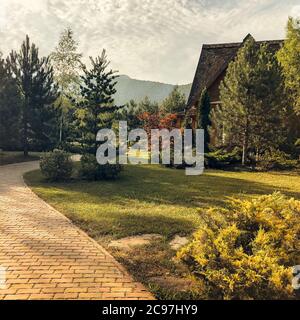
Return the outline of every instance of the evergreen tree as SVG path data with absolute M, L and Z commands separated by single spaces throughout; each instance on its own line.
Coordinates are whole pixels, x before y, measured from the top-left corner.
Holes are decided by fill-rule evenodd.
M 243 149 L 242 165 L 246 163 L 249 150 L 254 149 L 257 154 L 264 148 L 272 146 L 278 146 L 280 142 L 280 129 L 282 126 L 282 103 L 284 95 L 282 85 L 281 71 L 276 60 L 265 45 L 258 47 L 251 36 L 245 42 L 243 46 L 238 53 L 236 60 L 229 65 L 226 76 L 220 87 L 220 94 L 222 103 L 221 112 L 221 120 L 224 126 L 227 140 Z
M 29 36 L 26 37 L 19 52 L 12 51 L 8 59 L 9 67 L 15 79 L 20 94 L 22 98 L 21 107 L 22 146 L 23 146 L 24 155 L 27 156 L 29 148 L 29 141 L 38 142 L 43 148 L 49 146 L 53 141 L 53 123 L 55 115 L 52 105 L 57 97 L 57 89 L 54 84 L 53 75 L 53 70 L 49 62 L 49 57 L 39 58 L 38 48 L 34 44 L 30 44 Z
M 152 102 L 147 95 L 142 101 L 140 101 L 138 106 L 140 110 L 141 113 L 146 112 L 150 113 L 151 114 L 158 113 L 159 111 L 159 106 L 157 102 Z
M 185 95 L 180 92 L 178 86 L 175 86 L 175 87 L 170 94 L 162 103 L 161 107 L 161 111 L 167 114 L 173 114 L 186 111 L 185 110 L 186 103 L 186 99 Z
M 55 80 L 59 87 L 59 96 L 56 102 L 56 105 L 59 111 L 60 115 L 59 138 L 60 144 L 68 134 L 70 130 L 68 130 L 72 120 L 70 117 L 74 112 L 71 101 L 73 99 L 79 94 L 80 81 L 79 72 L 81 68 L 81 62 L 82 54 L 78 53 L 78 44 L 73 37 L 73 32 L 70 28 L 66 28 L 61 34 L 58 45 L 55 50 L 51 55 L 51 61 L 54 70 Z
M 222 105 L 220 104 L 214 106 L 215 107 L 211 109 L 210 115 L 211 121 L 213 125 L 209 128 L 209 132 L 210 138 L 213 137 L 213 142 L 211 138 L 210 141 L 210 145 L 217 149 L 222 148 L 224 148 L 226 142 L 226 146 L 231 150 L 232 144 L 229 138 L 225 142 L 225 137 L 223 120 Z
M 81 93 L 80 100 L 77 104 L 76 116 L 77 124 L 80 133 L 79 142 L 81 143 L 84 153 L 96 154 L 99 144 L 96 140 L 96 136 L 99 130 L 105 128 L 111 128 L 115 112 L 119 107 L 115 106 L 113 96 L 116 92 L 115 86 L 117 81 L 113 81 L 117 78 L 114 71 L 107 71 L 108 63 L 105 50 L 103 50 L 102 55 L 94 59 L 90 57 L 91 65 L 92 65 L 89 71 L 86 66 L 83 66 L 83 75 L 81 76 L 82 84 L 80 88 Z
M 128 103 L 127 103 L 125 107 L 121 109 L 118 113 L 118 119 L 123 121 L 127 121 L 127 124 L 130 130 L 132 129 L 141 128 L 142 126 L 142 122 L 139 118 L 139 116 L 142 112 L 138 104 L 133 100 L 132 100 Z
M 205 153 L 209 153 L 210 136 L 209 129 L 212 123 L 211 124 L 210 113 L 211 109 L 210 100 L 207 89 L 205 88 L 202 93 L 201 96 L 199 103 L 197 112 L 198 118 L 198 128 L 204 130 L 204 149 Z
M 3 58 L 0 51 L 0 149 L 8 150 L 17 150 L 20 146 L 20 140 L 19 136 L 20 128 L 20 96 L 18 92 L 16 82 L 6 62 Z
M 287 106 L 285 105 L 286 97 L 284 87 L 284 80 L 282 74 L 282 70 L 276 57 L 269 49 L 267 45 L 261 45 L 258 51 L 258 58 L 255 71 L 255 74 L 252 80 L 255 87 L 255 94 L 254 98 L 255 108 L 252 119 L 252 131 L 250 143 L 255 152 L 257 162 L 259 159 L 260 155 L 270 148 L 278 148 L 285 140 L 287 135 L 284 121 L 287 114 Z
M 300 115 L 300 19 L 289 18 L 287 25 L 287 33 L 283 48 L 278 52 L 278 58 L 283 69 L 285 78 L 285 84 L 295 110 Z

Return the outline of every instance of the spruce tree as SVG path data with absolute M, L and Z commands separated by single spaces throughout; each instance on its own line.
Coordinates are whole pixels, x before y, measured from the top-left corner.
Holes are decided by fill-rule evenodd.
M 204 149 L 205 153 L 209 153 L 210 135 L 209 130 L 212 123 L 211 122 L 210 115 L 211 107 L 210 100 L 207 89 L 205 88 L 202 93 L 201 96 L 199 103 L 197 112 L 198 128 L 204 130 Z
M 143 114 L 138 104 L 134 100 L 130 100 L 130 102 L 125 105 L 125 107 L 120 110 L 117 115 L 119 120 L 123 121 L 127 121 L 127 123 L 129 130 L 131 130 L 142 127 L 142 122 L 139 118 L 139 115 Z
M 27 35 L 19 52 L 11 51 L 8 61 L 9 67 L 16 82 L 18 90 L 22 98 L 21 105 L 22 146 L 24 152 L 24 156 L 28 156 L 29 144 L 30 140 L 43 147 L 47 147 L 51 142 L 52 131 L 53 127 L 52 123 L 55 116 L 52 105 L 57 97 L 57 89 L 54 83 L 53 76 L 53 70 L 49 62 L 49 57 L 44 57 L 40 58 L 38 49 L 35 44 L 31 44 Z
M 107 71 L 109 64 L 105 50 L 103 50 L 102 55 L 95 58 L 90 57 L 91 69 L 89 69 L 85 66 L 83 66 L 83 74 L 81 78 L 82 83 L 80 87 L 80 101 L 77 102 L 76 121 L 79 132 L 79 141 L 81 144 L 83 153 L 97 154 L 96 153 L 99 144 L 96 140 L 96 136 L 99 130 L 105 128 L 111 128 L 115 113 L 115 112 L 119 107 L 115 106 L 113 97 L 116 92 L 115 86 L 117 77 L 114 71 Z
M 163 113 L 170 114 L 174 114 L 185 111 L 186 102 L 186 98 L 185 95 L 180 92 L 178 86 L 175 86 L 174 88 L 168 97 L 164 99 L 161 106 L 161 110 Z
M 159 106 L 157 102 L 155 102 L 151 101 L 149 97 L 147 96 L 142 100 L 140 101 L 138 106 L 141 112 L 147 112 L 151 114 L 154 114 L 159 112 Z

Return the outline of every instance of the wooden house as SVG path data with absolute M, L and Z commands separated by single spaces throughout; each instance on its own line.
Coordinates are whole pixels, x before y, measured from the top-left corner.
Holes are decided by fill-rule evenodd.
M 225 77 L 227 68 L 230 62 L 234 60 L 239 50 L 248 38 L 252 37 L 249 33 L 243 41 L 244 42 L 235 43 L 213 44 L 204 44 L 201 53 L 187 104 L 187 110 L 197 108 L 201 94 L 204 88 L 207 88 L 210 98 L 212 107 L 216 105 L 221 104 L 219 88 L 221 82 Z M 270 41 L 257 41 L 257 46 L 263 44 L 267 44 L 270 50 L 275 53 L 283 46 L 283 40 L 272 40 Z

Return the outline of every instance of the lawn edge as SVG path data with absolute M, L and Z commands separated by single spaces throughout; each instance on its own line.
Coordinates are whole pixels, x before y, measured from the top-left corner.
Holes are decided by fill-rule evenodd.
M 38 170 L 37 168 L 36 170 L 32 170 L 25 172 L 22 176 L 22 182 L 27 189 L 36 197 L 41 201 L 43 201 L 50 209 L 54 210 L 64 217 L 67 221 L 78 229 L 79 233 L 93 242 L 101 252 L 105 254 L 111 258 L 115 263 L 118 268 L 122 273 L 126 273 L 134 282 L 139 282 L 144 288 L 152 297 L 153 299 L 151 300 L 156 300 L 156 299 L 152 292 L 142 283 L 136 280 L 135 279 L 132 275 L 120 262 L 116 260 L 116 258 L 103 247 L 94 239 L 91 237 L 84 231 L 77 226 L 72 220 L 56 209 L 39 196 L 34 192 L 26 182 L 24 178 L 24 174 Z M 17 163 L 15 164 L 11 164 L 14 165 L 18 165 L 21 163 Z

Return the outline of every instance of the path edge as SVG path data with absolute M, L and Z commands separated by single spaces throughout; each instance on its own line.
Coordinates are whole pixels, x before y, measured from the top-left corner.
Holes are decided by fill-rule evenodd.
M 24 186 L 33 196 L 37 198 L 45 204 L 52 210 L 53 210 L 63 217 L 66 220 L 74 227 L 78 230 L 79 233 L 90 241 L 94 243 L 99 250 L 104 254 L 111 258 L 116 265 L 119 270 L 123 273 L 130 277 L 132 280 L 134 282 L 141 285 L 145 291 L 145 292 L 149 293 L 150 299 L 148 300 L 156 300 L 152 292 L 151 292 L 146 288 L 144 284 L 139 281 L 135 280 L 133 276 L 131 274 L 121 263 L 117 261 L 115 257 L 110 253 L 94 239 L 91 237 L 84 231 L 74 224 L 72 220 L 56 209 L 48 203 L 33 191 L 27 184 L 24 178 L 24 174 L 35 171 L 40 169 L 35 169 L 24 172 L 21 176 L 21 179 Z M 16 165 L 25 164 L 29 162 L 24 163 L 10 164 L 6 166 L 12 166 Z M 37 161 L 31 161 L 28 163 L 33 163 Z M 147 299 L 142 299 L 145 300 Z

